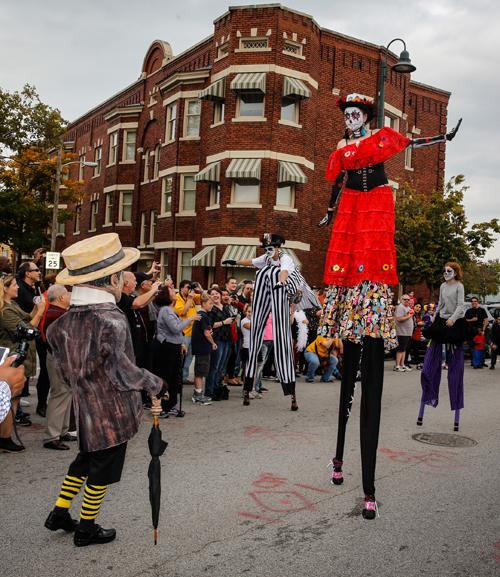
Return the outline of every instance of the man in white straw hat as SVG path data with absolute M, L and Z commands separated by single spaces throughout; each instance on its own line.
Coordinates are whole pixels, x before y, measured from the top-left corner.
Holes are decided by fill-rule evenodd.
M 141 390 L 145 390 L 151 395 L 165 395 L 167 384 L 146 370 L 136 367 L 128 321 L 115 303 L 121 298 L 123 283 L 123 270 L 139 259 L 139 251 L 134 248 L 123 248 L 117 234 L 112 233 L 93 237 L 74 244 L 62 253 L 67 268 L 57 275 L 56 283 L 73 286 L 70 309 L 49 327 L 46 335 L 53 352 L 56 368 L 72 388 L 80 452 L 70 466 L 55 507 L 45 522 L 45 527 L 53 531 L 60 529 L 70 532 L 75 531 L 74 542 L 76 546 L 111 542 L 116 536 L 115 529 L 105 530 L 95 523 L 107 486 L 120 480 L 124 462 L 127 443 L 137 432 L 142 414 Z M 71 518 L 68 507 L 86 481 L 79 523 Z M 154 398 L 152 413 L 161 411 L 160 401 Z

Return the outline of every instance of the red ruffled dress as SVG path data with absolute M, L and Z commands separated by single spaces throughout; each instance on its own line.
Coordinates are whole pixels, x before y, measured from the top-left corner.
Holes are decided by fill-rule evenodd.
M 330 287 L 325 298 L 322 331 L 323 336 L 348 339 L 359 343 L 364 336 L 387 339 L 391 347 L 396 341 L 392 304 L 392 296 L 388 285 L 398 284 L 396 268 L 396 254 L 394 242 L 394 204 L 393 193 L 388 185 L 381 185 L 366 191 L 352 189 L 345 185 L 333 227 L 326 263 L 324 280 Z M 387 126 L 368 138 L 346 146 L 333 153 L 329 159 L 326 176 L 330 180 L 335 180 L 342 170 L 360 170 L 378 165 L 406 148 L 410 140 Z M 362 178 L 369 178 L 369 171 L 364 171 Z

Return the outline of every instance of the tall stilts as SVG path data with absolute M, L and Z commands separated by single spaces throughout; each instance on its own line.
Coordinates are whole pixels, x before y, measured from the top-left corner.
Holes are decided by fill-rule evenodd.
M 423 418 L 425 407 L 425 402 L 421 402 L 421 404 L 419 414 L 417 421 L 417 425 L 420 426 L 422 426 Z
M 460 410 L 461 409 L 457 409 L 455 412 L 455 418 L 454 427 L 454 431 L 457 432 L 459 431 Z

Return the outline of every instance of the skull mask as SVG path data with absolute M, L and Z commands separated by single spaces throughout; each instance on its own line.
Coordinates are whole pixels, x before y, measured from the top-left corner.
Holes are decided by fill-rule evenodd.
M 448 281 L 452 280 L 455 274 L 455 272 L 452 268 L 448 267 L 445 267 L 444 270 L 443 275 L 446 281 Z
M 265 250 L 265 253 L 268 258 L 273 258 L 275 253 L 275 247 L 273 246 L 266 246 L 264 250 Z
M 364 115 L 363 111 L 356 107 L 347 107 L 344 112 L 344 115 L 346 126 L 353 134 L 361 133 L 364 125 Z

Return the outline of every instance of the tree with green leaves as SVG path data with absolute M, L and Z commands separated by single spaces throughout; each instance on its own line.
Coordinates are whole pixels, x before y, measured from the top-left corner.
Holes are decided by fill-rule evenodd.
M 433 300 L 434 287 L 442 281 L 442 266 L 449 261 L 455 261 L 466 267 L 474 258 L 482 258 L 487 250 L 494 244 L 495 240 L 493 235 L 500 232 L 500 225 L 498 219 L 473 225 L 469 228 L 463 204 L 464 195 L 468 187 L 463 184 L 465 179 L 462 174 L 450 179 L 440 191 L 434 190 L 428 197 L 414 189 L 406 183 L 396 192 L 395 215 L 395 241 L 400 282 L 405 285 L 420 284 L 426 282 L 430 291 L 430 300 Z
M 485 262 L 473 259 L 464 267 L 464 277 L 463 281 L 465 293 L 480 297 L 485 304 L 487 295 L 496 295 L 500 289 L 500 259 L 489 260 Z

